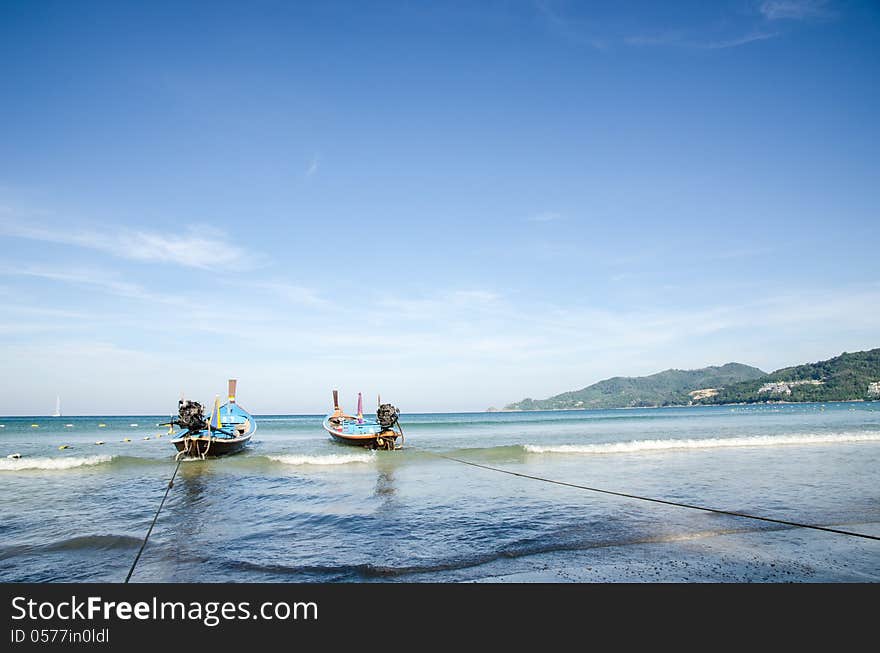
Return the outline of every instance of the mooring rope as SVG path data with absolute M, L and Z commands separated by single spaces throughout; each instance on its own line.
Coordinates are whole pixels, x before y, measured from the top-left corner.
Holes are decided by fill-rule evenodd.
M 828 532 L 861 538 L 880 541 L 880 536 L 838 529 L 829 527 L 749 514 L 736 511 L 725 510 L 626 493 L 598 488 L 552 479 L 545 478 L 474 462 L 428 451 L 420 450 L 426 453 L 444 459 L 471 466 L 510 475 L 567 487 L 611 495 L 626 498 L 709 512 L 802 528 Z
M 171 488 L 173 487 L 173 482 L 179 469 L 183 459 L 178 459 L 177 464 L 166 488 L 165 492 L 144 539 L 129 571 L 125 579 L 124 583 L 128 583 L 132 575 L 156 523 L 159 515 Z

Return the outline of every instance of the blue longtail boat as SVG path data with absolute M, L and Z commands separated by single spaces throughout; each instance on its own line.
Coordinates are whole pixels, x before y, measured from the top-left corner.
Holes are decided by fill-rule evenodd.
M 360 446 L 371 449 L 393 450 L 402 448 L 404 439 L 403 433 L 398 420 L 400 411 L 390 404 L 382 404 L 380 399 L 375 419 L 366 419 L 363 414 L 363 403 L 362 394 L 358 392 L 358 412 L 356 416 L 345 415 L 339 406 L 338 391 L 333 389 L 334 412 L 326 416 L 323 421 L 323 427 L 336 441 L 351 445 Z M 393 428 L 395 424 L 399 427 L 396 432 Z
M 206 419 L 204 415 L 204 408 L 199 402 L 180 399 L 178 409 L 178 417 L 167 424 L 171 430 L 175 426 L 180 427 L 171 441 L 178 452 L 177 457 L 199 458 L 216 457 L 240 452 L 246 447 L 257 427 L 256 421 L 252 415 L 236 403 L 236 379 L 230 379 L 228 383 L 228 402 L 222 405 L 216 396 L 211 413 Z

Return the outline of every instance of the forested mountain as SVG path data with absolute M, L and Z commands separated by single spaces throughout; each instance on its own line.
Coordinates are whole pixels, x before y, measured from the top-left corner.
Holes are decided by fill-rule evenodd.
M 880 348 L 860 352 L 848 353 L 823 361 L 783 368 L 768 374 L 757 368 L 738 363 L 688 370 L 671 369 L 644 377 L 615 377 L 603 380 L 579 390 L 562 393 L 543 400 L 527 399 L 508 405 L 505 410 L 591 409 L 701 404 L 750 403 L 774 401 L 809 402 L 880 399 Z
M 743 381 L 762 377 L 766 374 L 760 369 L 737 363 L 729 363 L 722 366 L 714 366 L 693 370 L 682 370 L 672 369 L 643 377 L 615 377 L 601 381 L 579 390 L 567 392 L 542 400 L 526 399 L 508 406 L 506 410 L 529 410 L 646 407 L 690 403 L 690 392 L 705 388 L 717 388 Z
M 700 399 L 696 403 L 716 404 L 721 403 L 751 403 L 769 401 L 811 402 L 856 400 L 880 398 L 880 348 L 862 352 L 848 353 L 823 361 L 779 369 L 763 377 L 731 384 L 720 390 L 717 395 Z

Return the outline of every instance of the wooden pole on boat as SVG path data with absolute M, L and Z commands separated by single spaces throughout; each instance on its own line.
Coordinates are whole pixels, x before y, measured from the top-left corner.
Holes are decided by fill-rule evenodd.
M 231 419 L 232 407 L 236 402 L 236 393 L 237 379 L 228 379 L 228 390 L 227 394 L 228 398 L 227 407 L 227 416 Z
M 363 402 L 362 393 L 358 392 L 358 398 L 357 419 L 359 424 L 363 422 Z
M 338 390 L 335 389 L 332 391 L 333 397 L 334 408 L 333 417 L 341 416 L 342 412 L 339 406 L 338 394 Z

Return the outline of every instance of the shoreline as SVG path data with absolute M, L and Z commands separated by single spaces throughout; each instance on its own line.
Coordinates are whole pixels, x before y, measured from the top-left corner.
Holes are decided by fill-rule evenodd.
M 791 539 L 792 529 L 748 529 L 724 532 L 683 534 L 651 541 L 535 554 L 513 561 L 494 561 L 485 565 L 478 576 L 466 582 L 487 583 L 800 583 L 880 582 L 880 562 L 876 559 L 876 542 L 830 537 L 825 533 L 801 531 L 795 540 Z M 880 535 L 880 524 L 873 521 L 850 525 L 857 531 Z
M 880 399 L 873 399 L 869 400 L 859 399 L 815 401 L 771 401 L 698 404 L 676 404 L 648 406 L 625 406 L 602 408 L 554 408 L 532 409 L 499 409 L 482 411 L 489 413 L 548 412 L 599 411 L 606 410 L 641 410 L 671 408 L 725 407 L 730 406 L 775 405 L 824 404 L 851 403 L 880 403 Z

